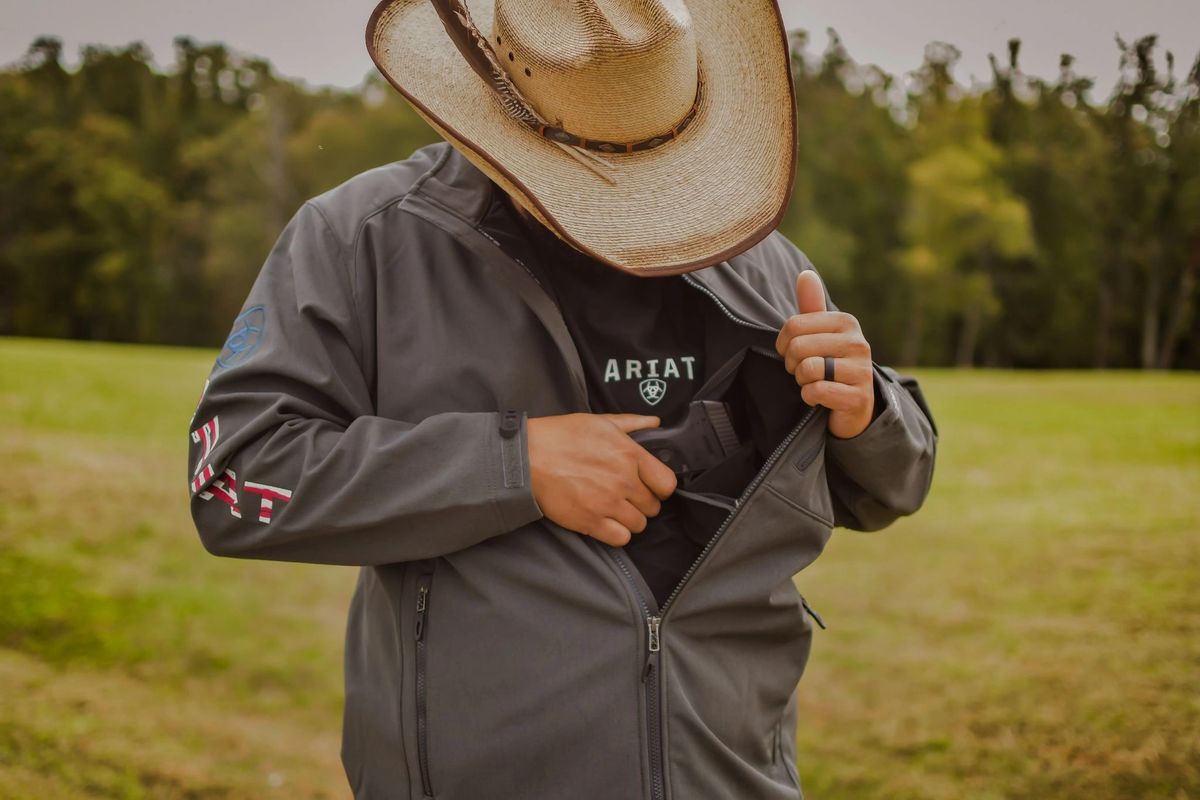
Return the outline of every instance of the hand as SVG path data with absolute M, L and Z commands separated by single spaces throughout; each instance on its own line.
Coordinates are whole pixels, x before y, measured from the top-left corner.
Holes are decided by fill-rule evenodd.
M 823 286 L 815 270 L 805 270 L 797 277 L 796 292 L 799 313 L 788 319 L 777 338 L 776 349 L 785 360 L 785 368 L 800 384 L 803 401 L 812 406 L 820 404 L 830 409 L 828 429 L 837 438 L 850 438 L 864 431 L 871 422 L 875 403 L 871 349 L 862 333 L 857 319 L 848 313 L 827 311 Z M 834 357 L 834 380 L 825 380 L 825 356 Z
M 659 417 L 630 414 L 577 414 L 532 418 L 527 421 L 528 448 L 534 497 L 545 516 L 561 526 L 595 538 L 612 546 L 624 546 L 635 534 L 645 530 L 648 517 L 657 516 L 662 502 L 676 490 L 675 473 L 629 436 L 630 432 L 660 426 Z

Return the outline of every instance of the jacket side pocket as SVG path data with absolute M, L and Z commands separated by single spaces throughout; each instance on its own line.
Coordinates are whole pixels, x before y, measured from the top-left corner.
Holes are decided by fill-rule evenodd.
M 776 743 L 775 756 L 782 762 L 786 775 L 795 787 L 798 793 L 801 792 L 801 784 L 795 759 L 796 755 L 794 751 L 789 753 L 788 743 L 791 738 L 784 734 L 783 728 L 785 721 L 782 717 L 776 727 L 775 734 Z
M 416 616 L 414 632 L 415 640 L 415 699 L 418 761 L 423 793 L 426 798 L 435 797 L 430 774 L 429 759 L 429 739 L 427 706 L 428 678 L 427 674 L 428 616 L 434 569 L 433 563 L 430 562 L 423 566 L 417 577 Z
M 803 609 L 822 630 L 826 630 L 827 627 L 821 615 L 810 605 L 805 597 L 802 595 L 800 597 Z

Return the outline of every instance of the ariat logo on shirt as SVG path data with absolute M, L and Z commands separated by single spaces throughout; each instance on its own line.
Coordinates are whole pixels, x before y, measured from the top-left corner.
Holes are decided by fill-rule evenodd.
M 636 359 L 609 359 L 606 365 L 604 379 L 605 383 L 629 381 L 638 381 L 638 390 L 643 400 L 650 406 L 657 405 L 665 397 L 669 380 L 685 379 L 691 381 L 695 379 L 695 356 L 684 356 L 677 358 L 671 358 L 640 360 Z

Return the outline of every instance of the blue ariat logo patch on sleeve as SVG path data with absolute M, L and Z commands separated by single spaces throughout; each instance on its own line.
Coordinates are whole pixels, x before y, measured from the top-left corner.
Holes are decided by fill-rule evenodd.
M 216 361 L 217 367 L 226 368 L 235 366 L 247 360 L 259 346 L 264 335 L 267 318 L 266 308 L 260 304 L 248 309 L 236 318 L 232 331 L 227 339 L 221 352 Z

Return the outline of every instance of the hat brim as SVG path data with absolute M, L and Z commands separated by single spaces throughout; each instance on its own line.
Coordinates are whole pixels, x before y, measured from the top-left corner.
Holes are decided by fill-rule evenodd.
M 779 10 L 774 0 L 689 0 L 704 87 L 695 119 L 677 139 L 650 150 L 626 154 L 601 154 L 613 164 L 611 184 L 505 112 L 495 94 L 461 57 L 429 0 L 383 0 L 372 14 L 366 31 L 367 47 L 380 72 L 443 137 L 572 246 L 613 267 L 635 274 L 680 274 L 709 266 L 745 251 L 771 233 L 781 221 L 791 195 L 796 159 L 796 125 L 788 43 Z M 492 30 L 494 0 L 467 0 L 471 16 L 485 36 Z

